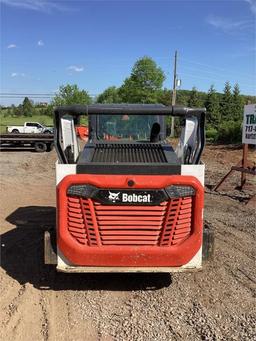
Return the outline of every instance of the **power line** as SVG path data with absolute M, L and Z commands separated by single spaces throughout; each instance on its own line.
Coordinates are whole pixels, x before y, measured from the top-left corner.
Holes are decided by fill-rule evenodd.
M 206 77 L 202 76 L 198 76 L 197 74 L 193 74 L 185 73 L 181 72 L 182 75 L 187 76 L 191 78 L 207 80 L 209 81 L 216 80 L 220 80 L 216 77 L 210 77 L 212 78 L 205 76 Z M 243 87 L 249 88 L 254 90 L 256 88 L 251 84 L 247 84 L 239 82 L 238 84 Z
M 212 72 L 212 71 L 207 70 L 203 70 L 196 68 L 191 67 L 186 65 L 181 65 L 182 68 L 187 69 L 191 71 L 194 71 L 198 73 L 199 71 L 202 74 L 207 73 L 205 74 L 215 75 L 216 77 L 226 79 L 232 77 L 230 78 L 236 77 L 237 79 L 237 76 L 231 76 L 223 75 L 223 73 Z M 256 78 L 248 79 L 248 77 L 244 77 L 249 81 L 255 81 L 256 79 Z
M 184 61 L 188 63 L 195 64 L 201 66 L 205 67 L 203 68 L 213 69 L 227 73 L 234 73 L 236 75 L 240 75 L 240 76 L 248 78 L 249 77 L 253 79 L 255 79 L 255 77 L 251 75 L 242 73 L 240 72 L 227 70 L 226 68 L 222 68 L 214 66 L 207 64 L 202 63 L 190 60 L 182 58 L 181 57 L 181 61 Z
M 58 94 L 59 93 L 48 93 L 50 94 L 44 93 L 16 93 L 12 92 L 14 93 L 0 93 L 0 97 L 3 98 L 22 98 L 26 97 L 33 98 L 52 98 Z M 99 95 L 97 94 L 89 94 L 90 97 L 96 97 Z
M 58 93 L 26 93 L 10 92 L 1 92 L 0 95 L 23 95 L 25 96 L 30 95 L 34 96 L 32 95 L 37 95 L 42 96 L 40 95 L 53 96 L 57 94 Z

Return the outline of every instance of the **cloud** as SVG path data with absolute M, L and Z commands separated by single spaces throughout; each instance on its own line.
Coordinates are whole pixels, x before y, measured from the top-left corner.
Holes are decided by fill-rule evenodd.
M 250 27 L 254 24 L 252 23 L 254 22 L 247 20 L 236 21 L 229 18 L 220 17 L 214 16 L 209 16 L 206 20 L 208 24 L 209 24 L 217 29 L 219 29 L 225 32 L 229 32 L 236 31 L 240 30 L 240 31 Z
M 10 49 L 18 47 L 14 44 L 9 44 L 7 47 L 7 49 Z
M 44 42 L 41 40 L 40 39 L 37 43 L 38 46 L 44 46 Z
M 25 73 L 19 73 L 13 72 L 12 74 L 11 72 L 11 77 L 25 77 L 26 76 Z
M 6 5 L 12 7 L 23 9 L 36 11 L 50 13 L 54 11 L 66 11 L 71 9 L 69 8 L 68 8 L 59 2 L 52 0 L 0 0 L 1 3 Z
M 256 0 L 243 0 L 249 4 L 251 12 L 254 14 L 256 14 Z
M 68 70 L 72 72 L 82 72 L 84 71 L 84 67 L 82 66 L 70 65 L 72 66 L 67 67 L 67 71 Z

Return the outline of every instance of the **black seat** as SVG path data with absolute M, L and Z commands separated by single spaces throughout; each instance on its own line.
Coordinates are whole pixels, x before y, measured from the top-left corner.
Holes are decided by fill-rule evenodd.
M 160 139 L 160 132 L 161 128 L 159 123 L 157 122 L 155 122 L 152 126 L 150 136 L 150 142 L 158 142 Z

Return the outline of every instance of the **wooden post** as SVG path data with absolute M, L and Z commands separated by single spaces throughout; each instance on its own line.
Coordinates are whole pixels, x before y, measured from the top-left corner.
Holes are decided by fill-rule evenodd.
M 212 189 L 213 191 L 217 191 L 218 189 L 226 179 L 228 176 L 229 178 L 229 175 L 233 172 L 232 168 L 220 181 L 220 182 L 215 185 Z
M 256 104 L 249 104 L 244 107 L 244 111 L 243 130 L 242 139 L 243 147 L 242 160 L 236 166 L 232 166 L 230 171 L 221 179 L 217 185 L 213 187 L 216 192 L 221 185 L 228 177 L 233 171 L 237 171 L 241 172 L 241 183 L 240 190 L 242 190 L 246 182 L 246 174 L 256 176 L 256 172 L 255 163 L 250 162 L 248 159 L 248 144 L 256 145 L 255 132 L 256 134 Z M 255 197 L 254 195 L 248 202 L 252 201 L 251 199 Z
M 248 144 L 243 144 L 243 153 L 242 164 L 242 168 L 246 169 L 248 165 L 248 160 L 247 162 L 248 154 Z M 241 189 L 242 189 L 246 182 L 246 173 L 242 172 L 241 175 Z

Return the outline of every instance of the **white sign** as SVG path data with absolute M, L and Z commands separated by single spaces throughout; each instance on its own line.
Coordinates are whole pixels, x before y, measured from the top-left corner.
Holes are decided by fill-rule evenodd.
M 242 143 L 247 144 L 251 144 L 256 145 L 256 104 L 252 104 L 248 105 L 245 105 L 244 108 L 244 113 L 243 128 Z

